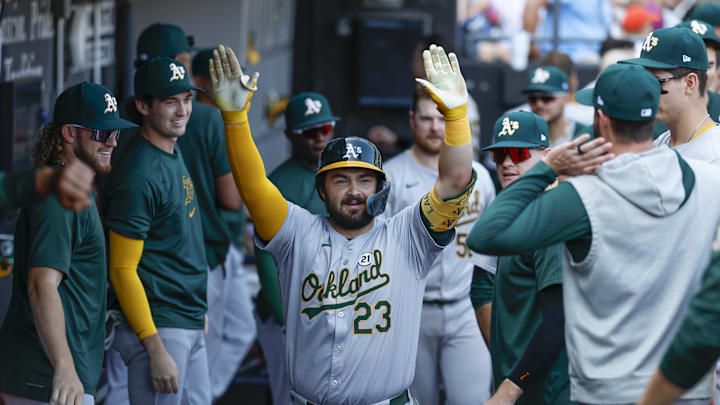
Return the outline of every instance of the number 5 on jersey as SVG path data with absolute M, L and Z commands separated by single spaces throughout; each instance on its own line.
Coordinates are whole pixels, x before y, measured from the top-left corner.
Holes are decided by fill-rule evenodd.
M 366 302 L 359 302 L 353 307 L 356 314 L 353 323 L 353 333 L 356 335 L 371 335 L 373 332 L 373 327 L 364 327 L 361 323 L 367 321 L 372 315 L 373 308 Z M 376 311 L 382 311 L 382 321 L 374 325 L 374 328 L 380 333 L 387 333 L 391 326 L 391 304 L 385 300 L 381 300 L 376 303 L 374 307 Z

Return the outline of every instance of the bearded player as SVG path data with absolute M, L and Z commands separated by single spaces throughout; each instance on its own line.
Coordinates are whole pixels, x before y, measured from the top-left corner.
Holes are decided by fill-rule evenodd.
M 287 201 L 265 176 L 263 164 L 251 137 L 247 116 L 250 96 L 255 89 L 257 73 L 251 78 L 243 75 L 234 53 L 221 46 L 216 50 L 211 70 L 216 101 L 223 113 L 229 157 L 238 188 L 255 222 L 257 245 L 271 254 L 277 264 L 286 319 L 286 355 L 294 403 L 399 404 L 414 403 L 407 391 L 413 378 L 423 292 L 428 271 L 442 249 L 454 236 L 454 224 L 462 213 L 474 183 L 470 129 L 466 111 L 467 91 L 454 53 L 448 58 L 442 48 L 432 46 L 423 54 L 428 80 L 420 81 L 432 95 L 446 120 L 446 136 L 440 155 L 438 180 L 421 201 L 386 220 L 376 218 L 384 209 L 389 188 L 377 148 L 367 140 L 356 138 L 339 138 L 329 143 L 323 151 L 316 177 L 317 192 L 325 202 L 329 217 L 316 216 Z

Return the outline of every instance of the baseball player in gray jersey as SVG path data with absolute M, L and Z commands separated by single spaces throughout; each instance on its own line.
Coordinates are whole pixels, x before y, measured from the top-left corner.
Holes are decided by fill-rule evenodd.
M 490 355 L 481 336 L 469 296 L 470 286 L 474 265 L 494 273 L 497 258 L 471 252 L 464 241 L 475 222 L 495 197 L 494 186 L 487 170 L 477 162 L 472 163 L 478 176 L 465 213 L 456 225 L 456 237 L 443 251 L 433 265 L 428 276 L 424 295 L 415 376 L 411 389 L 414 396 L 424 405 L 434 405 L 440 402 L 440 384 L 444 385 L 448 404 L 473 404 L 482 403 L 490 397 L 491 375 Z M 410 125 L 416 142 L 413 147 L 389 161 L 384 168 L 392 185 L 385 215 L 391 216 L 416 203 L 437 179 L 440 147 L 444 141 L 445 129 L 443 116 L 423 88 L 418 86 L 414 91 L 412 108 L 409 114 Z
M 316 177 L 317 191 L 326 204 L 328 217 L 314 215 L 287 201 L 266 177 L 261 159 L 253 142 L 247 119 L 250 97 L 256 88 L 257 73 L 251 78 L 244 75 L 232 51 L 221 46 L 215 52 L 211 71 L 216 102 L 223 112 L 229 158 L 236 182 L 255 223 L 257 245 L 273 256 L 278 268 L 286 326 L 286 353 L 294 404 L 413 404 L 407 390 L 413 379 L 423 294 L 427 273 L 440 252 L 455 236 L 454 225 L 462 214 L 474 183 L 470 129 L 466 111 L 467 93 L 455 54 L 446 55 L 442 48 L 432 46 L 423 53 L 428 79 L 422 81 L 446 119 L 446 137 L 441 149 L 438 178 L 433 187 L 416 203 L 387 220 L 375 218 L 383 212 L 389 189 L 377 148 L 369 141 L 359 138 L 339 138 L 328 144 L 322 153 Z M 316 107 L 310 103 L 307 108 L 311 111 Z

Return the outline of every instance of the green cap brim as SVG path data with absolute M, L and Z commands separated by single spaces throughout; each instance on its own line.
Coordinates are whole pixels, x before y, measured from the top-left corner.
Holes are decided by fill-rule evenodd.
M 593 97 L 594 92 L 594 88 L 586 88 L 580 90 L 575 93 L 575 101 L 580 104 L 590 106 L 594 106 Z
M 308 120 L 303 122 L 302 125 L 297 125 L 292 128 L 288 128 L 291 130 L 298 130 L 315 126 L 324 123 L 332 121 L 340 121 L 340 118 L 335 116 L 323 116 L 315 119 Z
M 554 93 L 567 93 L 567 90 L 562 89 L 554 86 L 546 85 L 532 85 L 522 90 L 522 94 L 535 93 L 533 92 Z
M 681 66 L 660 62 L 651 59 L 645 58 L 639 57 L 641 58 L 637 58 L 622 60 L 617 63 L 632 64 L 642 66 L 647 68 L 664 69 L 675 69 Z
M 118 119 L 104 120 L 99 121 L 92 123 L 88 123 L 83 126 L 91 129 L 108 130 L 124 129 L 131 128 L 135 128 L 139 126 L 125 119 L 119 118 Z
M 486 147 L 481 149 L 484 151 L 501 148 L 537 148 L 545 145 L 536 144 L 527 142 L 517 141 L 502 141 Z
M 173 87 L 167 88 L 157 94 L 148 94 L 151 96 L 160 98 L 165 97 L 169 97 L 186 91 L 193 90 L 201 92 L 206 92 L 202 89 L 194 86 L 189 86 L 181 88 L 177 87 Z

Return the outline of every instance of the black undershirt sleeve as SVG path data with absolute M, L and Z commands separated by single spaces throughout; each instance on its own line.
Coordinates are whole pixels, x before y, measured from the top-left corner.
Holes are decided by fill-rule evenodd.
M 562 294 L 562 286 L 558 284 L 544 289 L 538 294 L 542 310 L 543 319 L 534 334 L 523 355 L 514 368 L 506 377 L 524 390 L 529 384 L 547 376 L 552 366 L 562 349 L 564 342 L 564 316 Z

